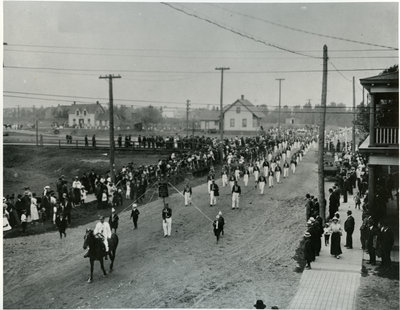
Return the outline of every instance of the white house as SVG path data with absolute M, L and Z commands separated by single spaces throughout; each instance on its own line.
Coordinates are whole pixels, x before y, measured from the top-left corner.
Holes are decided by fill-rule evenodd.
M 68 123 L 69 127 L 88 128 L 98 127 L 103 126 L 108 126 L 109 123 L 108 118 L 104 109 L 98 102 L 95 104 L 78 104 L 74 103 L 69 109 L 68 114 Z
M 211 111 L 207 110 L 203 110 L 201 111 L 196 111 L 195 116 L 195 117 L 198 121 L 200 125 L 200 129 L 208 131 L 209 130 L 219 130 L 220 116 L 220 111 L 218 110 Z
M 241 98 L 237 100 L 233 103 L 224 109 L 224 131 L 254 131 L 258 130 L 261 124 L 262 119 L 266 116 L 261 112 L 255 106 L 241 95 Z

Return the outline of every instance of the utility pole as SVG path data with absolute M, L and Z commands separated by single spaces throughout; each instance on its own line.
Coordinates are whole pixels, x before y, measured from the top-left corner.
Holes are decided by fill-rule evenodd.
M 116 78 L 121 78 L 121 76 L 120 75 L 116 76 L 110 74 L 105 76 L 100 76 L 99 79 L 108 79 L 109 81 L 109 121 L 110 143 L 110 176 L 113 183 L 115 182 L 115 172 L 114 174 L 115 167 L 114 150 L 115 146 L 114 137 L 114 127 L 113 106 L 113 87 L 112 80 Z
M 281 127 L 281 82 L 286 79 L 280 78 L 279 78 L 275 80 L 279 81 L 279 105 L 278 122 L 278 131 L 280 137 Z
M 221 71 L 221 82 L 220 101 L 220 136 L 221 142 L 223 139 L 224 124 L 223 105 L 223 79 L 224 71 L 226 70 L 230 70 L 230 68 L 228 67 L 219 67 L 214 69 L 217 70 Z
M 355 153 L 356 138 L 355 131 L 356 116 L 355 93 L 355 78 L 353 75 L 353 118 L 352 135 L 352 152 Z
M 326 45 L 324 45 L 323 50 L 323 74 L 322 87 L 321 104 L 322 110 L 319 127 L 319 147 L 318 170 L 318 187 L 319 191 L 320 213 L 324 225 L 326 217 L 326 202 L 325 198 L 324 175 L 324 155 L 325 133 L 325 128 L 326 108 L 327 86 L 327 75 L 328 53 L 328 49 Z
M 17 109 L 17 130 L 19 130 L 20 116 L 20 107 L 18 104 Z
M 187 137 L 189 136 L 189 114 L 190 100 L 187 100 L 186 102 L 187 108 L 186 115 L 187 113 L 186 117 L 187 115 L 186 119 L 187 117 L 186 121 L 186 125 Z

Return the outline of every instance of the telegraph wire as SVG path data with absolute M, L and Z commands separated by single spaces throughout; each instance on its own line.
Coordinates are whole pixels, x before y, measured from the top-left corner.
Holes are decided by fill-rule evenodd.
M 168 52 L 177 52 L 186 53 L 190 52 L 203 53 L 209 52 L 210 53 L 278 53 L 281 51 L 273 50 L 260 51 L 242 50 L 237 51 L 227 50 L 183 50 L 171 49 L 131 48 L 104 48 L 100 47 L 70 46 L 41 45 L 25 44 L 18 44 L 8 43 L 6 47 L 14 46 L 19 47 L 49 48 L 62 49 L 102 50 L 119 51 L 145 51 Z M 331 49 L 329 53 L 336 52 L 391 52 L 391 50 L 385 49 Z M 313 52 L 320 53 L 322 50 L 297 50 L 297 52 Z
M 93 72 L 116 71 L 128 73 L 145 73 L 168 74 L 217 74 L 213 71 L 184 71 L 164 70 L 166 71 L 158 70 L 138 70 L 116 69 L 91 69 L 69 68 L 43 67 L 17 66 L 9 66 L 7 65 L 2 68 L 7 69 L 12 69 L 35 70 L 64 71 L 69 72 Z M 259 71 L 233 71 L 229 74 L 250 74 L 289 73 L 319 73 L 323 71 L 322 69 L 318 69 L 312 70 L 281 70 Z M 360 68 L 338 69 L 343 72 L 370 71 L 381 71 L 387 69 L 386 67 L 384 68 Z
M 243 56 L 185 56 L 177 55 L 173 56 L 169 55 L 146 55 L 124 54 L 84 53 L 80 52 L 58 51 L 17 50 L 15 49 L 6 49 L 5 51 L 9 52 L 32 53 L 44 54 L 67 55 L 92 56 L 106 56 L 119 57 L 152 58 L 157 58 L 180 59 L 215 59 L 213 58 L 233 59 L 244 60 Z M 399 57 L 397 55 L 385 56 L 379 56 L 373 55 L 371 56 L 332 56 L 329 58 L 338 59 L 394 59 Z M 299 59 L 304 59 L 304 57 L 260 57 L 248 57 L 248 56 L 244 59 L 285 59 L 283 60 L 292 59 L 294 60 Z
M 224 8 L 218 5 L 214 4 L 209 4 L 209 5 L 217 7 L 225 11 L 252 19 L 264 22 L 265 23 L 271 24 L 275 26 L 287 29 L 294 31 L 308 34 L 316 36 L 328 38 L 343 41 L 354 43 L 371 46 L 378 47 L 380 47 L 392 50 L 398 50 L 398 48 L 393 47 L 379 44 L 361 41 L 330 35 L 318 33 L 297 28 L 270 21 L 265 19 L 260 18 L 246 14 L 235 11 L 230 9 Z
M 220 24 L 208 18 L 205 18 L 193 13 L 188 12 L 185 10 L 177 7 L 169 3 L 161 2 L 161 4 L 165 5 L 188 16 L 190 16 L 199 19 L 216 26 L 220 28 L 228 31 L 240 36 L 265 45 L 271 47 L 294 54 L 310 58 L 318 59 L 322 59 L 322 57 L 309 55 L 305 54 L 286 48 L 258 39 L 251 35 L 249 35 Z

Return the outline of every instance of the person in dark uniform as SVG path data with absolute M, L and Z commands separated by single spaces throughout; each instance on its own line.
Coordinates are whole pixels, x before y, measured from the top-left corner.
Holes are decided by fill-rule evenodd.
M 111 211 L 113 211 L 112 212 L 109 219 L 109 224 L 112 232 L 116 233 L 118 226 L 119 222 L 119 218 L 117 214 L 116 215 L 116 211 L 113 207 Z
M 311 239 L 311 235 L 309 232 L 305 232 L 304 236 L 305 240 L 304 245 L 304 258 L 306 261 L 306 269 L 311 269 L 311 262 L 315 260 L 315 252 L 312 243 Z
M 120 133 L 117 140 L 118 146 L 120 149 L 122 146 L 122 136 Z
M 60 237 L 61 240 L 62 238 L 62 236 L 66 237 L 66 231 L 65 233 L 67 226 L 67 221 L 63 213 L 61 211 L 61 213 L 57 215 L 56 220 L 56 225 L 59 231 Z
M 216 237 L 216 243 L 218 243 L 222 229 L 222 225 L 220 220 L 220 216 L 218 214 L 213 222 L 213 230 Z
M 86 134 L 84 139 L 85 143 L 85 147 L 89 146 L 88 137 Z
M 134 226 L 134 229 L 137 229 L 138 228 L 137 221 L 138 223 L 138 218 L 140 213 L 138 209 L 137 208 L 137 204 L 133 204 L 132 206 L 132 210 L 130 218 L 132 218 Z
M 382 261 L 381 263 L 381 267 L 385 269 L 389 269 L 391 266 L 391 262 L 390 253 L 394 244 L 394 235 L 392 229 L 387 225 L 383 222 L 381 221 L 378 225 L 379 232 L 378 233 L 377 246 L 379 253 L 380 251 Z
M 348 216 L 344 224 L 344 229 L 346 233 L 346 242 L 345 247 L 349 249 L 350 249 L 354 248 L 351 246 L 353 245 L 352 240 L 352 235 L 354 231 L 355 223 L 355 221 L 352 215 L 352 211 L 348 209 L 347 214 Z
M 96 147 L 96 138 L 95 134 L 93 134 L 92 139 L 92 147 L 96 148 L 94 147 Z

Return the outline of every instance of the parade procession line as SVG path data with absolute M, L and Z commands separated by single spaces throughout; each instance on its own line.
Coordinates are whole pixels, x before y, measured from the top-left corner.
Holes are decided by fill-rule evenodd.
M 341 202 L 339 210 L 340 218 L 340 222 L 343 232 L 341 239 L 341 248 L 343 253 L 339 260 L 330 254 L 330 245 L 325 246 L 323 237 L 320 255 L 311 264 L 311 269 L 303 272 L 296 295 L 289 304 L 288 309 L 328 309 L 352 310 L 356 308 L 356 299 L 357 291 L 360 285 L 363 252 L 361 248 L 360 236 L 360 232 L 359 228 L 362 222 L 361 217 L 362 211 L 358 209 L 354 210 L 354 202 L 350 198 L 347 203 Z M 348 209 L 352 211 L 355 222 L 355 229 L 353 235 L 353 249 L 348 249 L 344 247 L 346 236 L 344 229 L 344 223 L 347 218 L 347 213 Z

